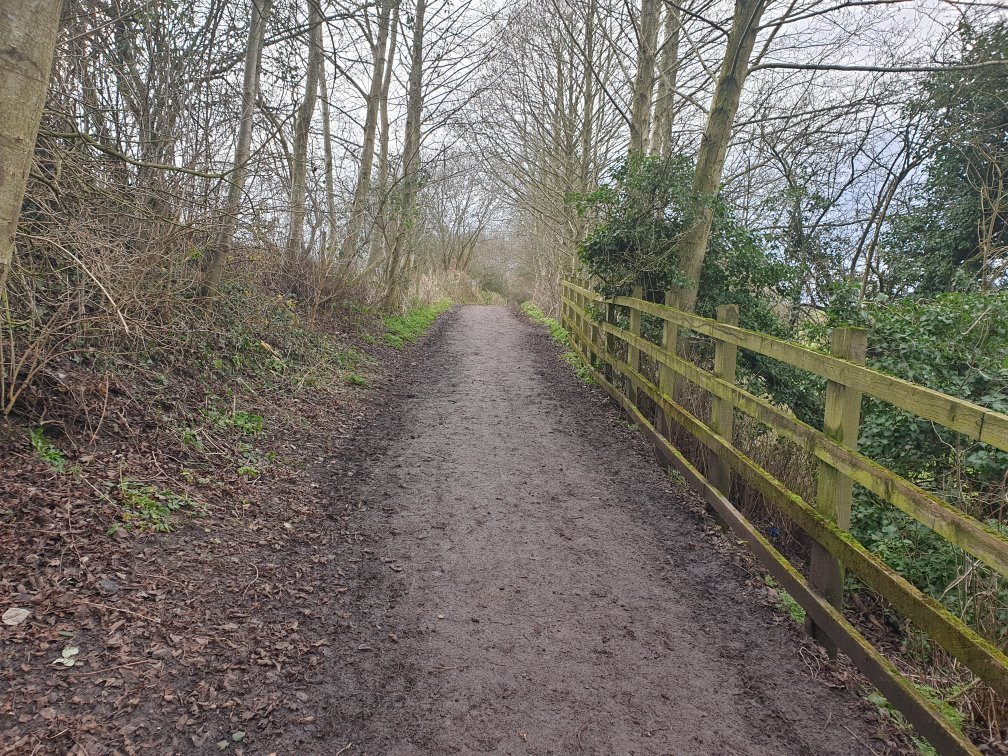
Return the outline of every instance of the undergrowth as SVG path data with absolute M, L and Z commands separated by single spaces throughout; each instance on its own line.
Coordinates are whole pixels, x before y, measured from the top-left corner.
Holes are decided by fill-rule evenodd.
M 796 623 L 800 625 L 804 623 L 806 616 L 806 612 L 790 594 L 780 586 L 773 577 L 766 575 L 764 579 L 767 586 L 772 590 L 776 592 L 777 599 L 781 607 L 791 618 Z
M 31 428 L 29 433 L 32 446 L 40 460 L 46 463 L 56 472 L 63 472 L 66 467 L 66 459 L 63 453 L 46 438 L 41 427 Z
M 874 705 L 882 716 L 892 721 L 895 726 L 909 734 L 912 742 L 921 756 L 937 756 L 938 752 L 925 738 L 911 734 L 915 731 L 912 726 L 906 719 L 888 700 L 882 693 L 874 689 L 869 689 L 864 692 L 865 700 Z M 962 731 L 965 722 L 963 714 L 950 702 L 964 692 L 966 686 L 956 687 L 946 693 L 932 686 L 910 681 L 919 694 L 928 700 L 957 728 Z
M 173 530 L 173 515 L 180 510 L 188 510 L 196 514 L 205 514 L 205 507 L 185 494 L 181 494 L 165 489 L 159 489 L 152 485 L 146 485 L 123 479 L 119 485 L 119 494 L 123 505 L 122 526 L 140 531 L 165 533 Z M 119 529 L 118 523 L 110 529 L 111 533 Z

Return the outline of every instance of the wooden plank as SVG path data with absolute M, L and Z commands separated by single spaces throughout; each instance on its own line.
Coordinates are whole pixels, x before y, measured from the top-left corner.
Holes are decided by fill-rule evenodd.
M 819 431 L 789 415 L 767 401 L 733 385 L 728 384 L 676 355 L 666 353 L 642 339 L 639 345 L 641 350 L 682 377 L 721 398 L 729 400 L 740 410 L 778 432 L 867 489 L 893 505 L 1002 574 L 1008 577 L 1008 538 L 866 457 L 834 442 Z M 633 338 L 624 332 L 616 337 L 627 339 Z
M 755 555 L 782 586 L 830 636 L 864 674 L 929 742 L 945 754 L 979 754 L 979 750 L 951 723 L 933 703 L 914 688 L 889 660 L 880 653 L 849 623 L 839 611 L 812 590 L 800 574 L 734 507 L 727 498 L 716 489 L 653 427 L 636 407 L 631 406 L 612 384 L 607 383 L 599 372 L 595 378 L 642 429 L 647 432 L 662 453 L 688 481 L 702 492 L 708 502 L 739 537 L 746 541 Z
M 762 334 L 697 316 L 638 299 L 618 296 L 612 300 L 616 305 L 638 309 L 643 313 L 669 320 L 675 324 L 781 361 L 875 397 L 892 405 L 1008 452 L 1008 416 L 973 403 L 938 392 L 889 375 Z
M 823 434 L 842 446 L 856 450 L 858 441 L 862 393 L 840 383 L 829 381 L 826 389 Z M 815 505 L 820 514 L 834 522 L 845 531 L 849 531 L 854 482 L 827 462 L 819 461 L 817 473 L 817 489 Z M 814 542 L 810 547 L 809 583 L 839 610 L 843 608 L 844 569 L 842 564 L 820 545 Z M 864 329 L 838 328 L 831 333 L 831 347 L 833 356 L 862 365 L 866 358 L 867 334 Z M 823 636 L 812 619 L 808 618 L 806 628 L 811 636 L 822 641 Z M 836 646 L 830 643 L 823 643 L 830 657 L 835 656 Z
M 944 648 L 993 688 L 1000 696 L 1008 698 L 1008 657 L 994 645 L 981 637 L 932 598 L 923 594 L 895 571 L 869 552 L 852 536 L 824 517 L 736 448 L 668 397 L 660 394 L 657 388 L 641 375 L 632 373 L 626 363 L 604 354 L 612 369 L 637 382 L 638 387 L 664 408 L 666 413 L 712 451 L 725 457 L 736 473 L 757 490 L 871 588 L 888 600 L 891 604 L 927 632 Z
M 737 353 L 737 346 L 728 342 L 716 341 L 715 348 L 714 375 L 725 382 L 734 384 L 736 379 Z M 719 435 L 729 440 L 733 439 L 734 417 L 734 408 L 729 400 L 714 397 L 712 401 L 711 414 L 711 427 Z M 719 457 L 714 457 L 711 461 L 708 477 L 713 485 L 726 496 L 730 496 L 731 484 L 731 469 L 727 462 Z M 738 323 L 739 311 L 737 305 L 725 305 L 718 308 L 717 317 L 719 322 L 735 325 Z

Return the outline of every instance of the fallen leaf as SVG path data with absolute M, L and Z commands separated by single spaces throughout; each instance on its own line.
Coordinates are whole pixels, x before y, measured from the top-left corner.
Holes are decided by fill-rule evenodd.
M 76 657 L 79 653 L 79 647 L 65 647 L 61 653 L 61 657 L 53 660 L 52 663 L 58 663 L 68 667 L 74 666 L 76 662 Z
M 11 607 L 3 613 L 2 620 L 5 625 L 12 627 L 16 627 L 27 619 L 30 614 L 29 610 L 19 607 Z

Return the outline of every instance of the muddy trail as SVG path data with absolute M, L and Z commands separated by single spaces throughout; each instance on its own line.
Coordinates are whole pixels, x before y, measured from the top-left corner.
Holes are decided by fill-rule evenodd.
M 342 659 L 325 684 L 317 720 L 281 745 L 302 750 L 380 753 L 714 753 L 779 754 L 867 753 L 875 729 L 857 695 L 836 682 L 835 670 L 770 603 L 750 559 L 717 526 L 687 489 L 664 474 L 647 445 L 596 392 L 579 385 L 545 332 L 506 307 L 461 307 L 441 319 L 416 357 L 415 373 L 354 446 L 355 459 L 334 496 L 348 499 L 367 537 L 363 539 L 352 590 L 358 606 Z

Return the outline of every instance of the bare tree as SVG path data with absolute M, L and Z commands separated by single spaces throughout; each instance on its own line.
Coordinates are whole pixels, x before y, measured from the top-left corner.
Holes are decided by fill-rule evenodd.
M 308 51 L 305 75 L 304 94 L 298 108 L 294 126 L 294 137 L 290 168 L 290 217 L 286 253 L 287 266 L 302 262 L 304 251 L 304 230 L 307 195 L 306 178 L 310 130 L 316 103 L 321 72 L 323 47 L 322 38 L 323 15 L 318 0 L 308 0 Z
M 247 177 L 252 153 L 252 140 L 254 113 L 259 96 L 261 59 L 265 32 L 272 9 L 272 0 L 250 0 L 248 33 L 245 51 L 240 115 L 233 167 L 228 186 L 223 225 L 206 258 L 202 294 L 213 293 L 219 285 L 227 259 L 230 254 Z

